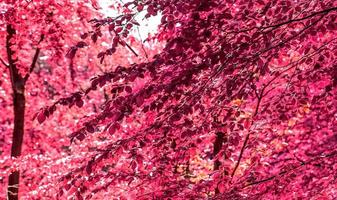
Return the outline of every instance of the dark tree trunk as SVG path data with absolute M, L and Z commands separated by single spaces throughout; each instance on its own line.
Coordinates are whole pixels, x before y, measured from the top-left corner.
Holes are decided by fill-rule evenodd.
M 215 157 L 221 150 L 223 145 L 224 139 L 224 133 L 220 132 L 217 132 L 216 135 L 216 139 L 213 144 L 213 157 Z M 219 169 L 221 165 L 221 163 L 217 158 L 214 162 L 214 168 L 213 166 L 214 171 L 216 170 L 220 170 Z
M 226 142 L 225 139 L 225 134 L 221 132 L 217 132 L 216 134 L 216 138 L 213 144 L 213 158 L 220 152 L 223 146 L 223 143 Z M 213 169 L 215 171 L 220 169 L 221 163 L 217 158 L 214 162 Z M 219 194 L 219 190 L 218 187 L 216 187 L 215 192 L 216 195 Z
M 12 157 L 19 157 L 21 154 L 23 141 L 24 131 L 25 104 L 25 88 L 26 82 L 33 71 L 36 63 L 38 59 L 40 48 L 36 48 L 34 56 L 30 67 L 28 72 L 24 77 L 20 74 L 18 69 L 16 65 L 18 58 L 13 58 L 14 52 L 11 48 L 13 45 L 12 40 L 17 31 L 9 24 L 6 28 L 7 33 L 6 40 L 6 49 L 8 61 L 8 64 L 2 62 L 9 69 L 12 87 L 13 96 L 14 116 L 14 124 L 12 141 L 11 154 Z M 9 176 L 8 185 L 7 200 L 18 200 L 19 183 L 20 173 L 19 171 L 13 171 Z M 44 38 L 44 34 L 42 34 L 38 44 L 42 42 Z
M 17 68 L 16 64 L 17 60 L 12 57 L 14 53 L 11 49 L 12 44 L 11 40 L 16 33 L 15 29 L 10 25 L 7 26 L 6 48 L 8 60 L 8 64 L 7 66 L 9 70 L 11 80 L 13 96 L 14 118 L 14 124 L 12 140 L 11 155 L 13 157 L 19 157 L 21 154 L 24 132 L 24 126 L 25 104 L 25 84 L 27 78 L 21 76 Z M 18 200 L 19 183 L 20 173 L 19 171 L 14 171 L 9 175 L 7 197 L 8 200 Z
M 25 104 L 25 96 L 24 92 L 25 88 L 24 85 L 19 83 L 13 92 L 14 114 L 14 125 L 12 141 L 11 154 L 12 157 L 19 157 L 21 154 L 23 140 L 24 132 L 24 126 Z M 9 175 L 8 186 L 8 200 L 18 200 L 18 196 L 20 172 L 18 171 L 14 171 Z

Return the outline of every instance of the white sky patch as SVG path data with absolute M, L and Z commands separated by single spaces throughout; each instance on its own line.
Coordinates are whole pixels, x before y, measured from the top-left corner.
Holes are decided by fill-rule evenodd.
M 136 28 L 132 35 L 138 39 L 141 39 L 143 40 L 147 38 L 149 34 L 153 35 L 157 33 L 158 25 L 160 24 L 161 18 L 161 13 L 156 16 L 152 17 L 148 19 L 145 18 L 146 11 L 141 11 L 135 18 L 136 21 L 141 25 L 137 28 L 139 28 L 139 35 L 138 32 Z M 132 0 L 99 0 L 99 3 L 102 9 L 102 13 L 107 17 L 115 17 L 121 14 L 115 10 L 108 7 L 114 4 L 123 2 L 124 3 L 130 2 Z M 140 35 L 141 38 L 139 38 L 139 36 Z

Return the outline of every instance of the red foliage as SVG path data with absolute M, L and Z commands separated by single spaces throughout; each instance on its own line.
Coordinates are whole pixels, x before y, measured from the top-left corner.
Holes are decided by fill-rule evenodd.
M 39 178 L 43 182 L 24 196 L 30 198 L 51 196 L 62 199 L 73 197 L 80 199 L 104 199 L 113 197 L 121 199 L 295 199 L 336 199 L 335 185 L 337 166 L 336 160 L 337 80 L 337 28 L 336 24 L 337 2 L 333 0 L 293 1 L 288 0 L 258 1 L 237 0 L 196 0 L 190 1 L 149 0 L 145 1 L 132 1 L 118 8 L 124 13 L 114 18 L 84 15 L 91 18 L 92 29 L 81 31 L 82 35 L 75 39 L 69 34 L 77 31 L 70 25 L 58 34 L 68 35 L 67 43 L 72 45 L 63 54 L 72 66 L 77 59 L 79 63 L 91 62 L 78 55 L 84 52 L 92 53 L 102 65 L 117 54 L 116 48 L 132 52 L 134 64 L 110 62 L 106 71 L 93 77 L 85 88 L 59 99 L 38 111 L 36 115 L 37 121 L 50 130 L 59 129 L 68 133 L 72 145 L 66 159 L 44 156 L 31 160 L 42 165 L 41 170 L 48 178 Z M 138 24 L 134 18 L 140 12 L 145 12 L 146 19 L 161 14 L 160 32 L 154 38 L 166 42 L 165 47 L 151 59 L 147 59 L 131 42 L 131 32 Z M 94 44 L 110 39 L 111 46 L 98 47 Z M 100 101 L 96 91 L 105 91 L 105 101 Z M 48 152 L 61 147 L 59 142 L 52 148 L 40 148 Z M 57 47 L 59 40 L 45 43 L 51 47 Z M 20 30 L 17 22 L 4 19 L 5 23 L 16 24 L 15 29 Z M 5 42 L 11 32 L 7 30 L 1 36 Z M 89 110 L 86 106 L 100 104 L 99 109 Z M 51 55 L 48 64 L 55 66 L 56 61 Z M 28 174 L 32 177 L 38 177 L 37 168 L 32 168 L 36 172 Z M 39 27 L 46 27 L 37 21 L 29 21 Z M 19 53 L 28 56 L 27 51 L 19 48 Z M 26 163 L 23 158 L 13 163 Z M 76 113 L 76 119 L 66 116 Z M 32 130 L 40 126 L 31 123 Z M 23 64 L 22 73 L 28 73 Z M 75 86 L 61 90 L 74 90 Z M 39 155 L 37 151 L 27 155 Z M 72 12 L 65 16 L 74 17 Z M 93 4 L 95 9 L 99 8 L 98 4 Z M 12 15 L 9 8 L 6 15 Z M 69 111 L 60 105 L 70 107 Z M 97 101 L 91 101 L 92 95 Z M 64 79 L 54 76 L 59 81 Z

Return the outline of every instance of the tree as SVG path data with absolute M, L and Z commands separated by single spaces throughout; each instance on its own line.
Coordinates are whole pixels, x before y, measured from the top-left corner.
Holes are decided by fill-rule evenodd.
M 15 158 L 21 156 L 25 127 L 26 99 L 26 88 L 33 97 L 32 93 L 39 93 L 43 96 L 43 90 L 40 91 L 36 90 L 32 92 L 32 85 L 40 87 L 46 85 L 51 90 L 55 90 L 52 85 L 52 81 L 46 81 L 45 69 L 48 75 L 55 75 L 53 68 L 59 64 L 55 62 L 62 54 L 64 42 L 73 41 L 73 38 L 64 38 L 64 32 L 74 32 L 75 30 L 70 29 L 65 26 L 66 22 L 62 19 L 62 15 L 69 15 L 71 11 L 76 9 L 80 18 L 82 13 L 81 21 L 86 19 L 83 17 L 89 17 L 91 16 L 81 11 L 85 5 L 81 3 L 75 5 L 68 2 L 57 3 L 53 1 L 6 1 L 1 3 L 1 8 L 5 11 L 1 16 L 2 27 L 1 38 L 1 43 L 4 48 L 1 52 L 1 59 L 3 72 L 7 74 L 6 83 L 1 85 L 3 90 L 9 93 L 5 93 L 5 98 L 12 93 L 13 111 L 13 134 L 10 155 Z M 8 187 L 8 199 L 18 199 L 19 178 L 20 174 L 18 170 L 15 170 L 9 174 Z M 50 59 L 42 64 L 38 64 L 41 54 Z M 30 77 L 34 70 L 39 70 L 38 76 L 33 77 L 32 83 Z M 11 112 L 7 110 L 7 105 L 4 113 L 10 114 Z M 7 153 L 5 145 L 2 153 Z M 42 85 L 36 84 L 41 81 L 45 83 Z M 82 27 L 79 20 L 77 26 Z M 8 81 L 12 88 L 8 88 Z M 55 92 L 51 91 L 51 95 L 55 95 Z M 37 111 L 32 109 L 30 113 Z M 4 138 L 7 142 L 10 138 Z M 7 99 L 3 102 L 9 102 Z M 8 136 L 4 133 L 4 137 Z M 28 127 L 31 128 L 28 123 Z
M 2 80 L 0 84 L 1 90 L 1 133 L 0 147 L 1 173 L 1 194 L 6 194 L 5 177 L 9 175 L 8 184 L 8 199 L 18 199 L 19 195 L 23 198 L 28 196 L 36 195 L 36 190 L 40 185 L 55 181 L 48 166 L 53 161 L 53 167 L 60 167 L 61 162 L 71 151 L 68 146 L 69 141 L 65 140 L 64 130 L 70 131 L 75 127 L 73 121 L 77 119 L 79 114 L 83 112 L 94 112 L 97 107 L 102 100 L 93 95 L 87 97 L 91 102 L 87 109 L 79 110 L 73 109 L 72 113 L 63 115 L 59 120 L 46 124 L 42 127 L 31 121 L 37 111 L 46 104 L 46 100 L 56 99 L 70 91 L 80 87 L 83 81 L 87 79 L 99 70 L 106 70 L 106 66 L 112 64 L 110 59 L 105 60 L 104 65 L 97 67 L 98 60 L 96 57 L 98 53 L 91 44 L 91 52 L 79 54 L 70 60 L 64 57 L 70 44 L 81 40 L 81 32 L 85 32 L 92 25 L 87 22 L 95 17 L 103 16 L 91 6 L 96 2 L 70 1 L 6 1 L 0 3 L 0 21 L 1 25 L 0 40 L 2 48 L 0 54 Z M 124 51 L 118 51 L 113 57 L 113 63 L 127 65 L 128 54 Z M 53 196 L 52 191 L 45 190 L 37 194 L 44 197 Z M 76 45 L 78 49 L 84 48 L 88 45 L 79 41 Z M 64 170 L 70 170 L 72 165 L 68 163 L 68 167 L 62 166 Z M 40 122 L 44 120 L 42 115 L 38 115 L 37 118 Z M 102 41 L 107 42 L 105 35 L 101 35 Z M 56 111 L 56 115 L 62 115 L 62 111 Z M 22 180 L 19 187 L 20 170 Z M 81 106 L 80 101 L 76 106 Z
M 138 24 L 133 19 L 138 12 L 146 12 L 147 19 L 158 14 L 162 15 L 161 26 L 156 38 L 166 42 L 165 47 L 149 61 L 136 63 L 130 66 L 114 66 L 111 70 L 91 79 L 91 84 L 84 90 L 62 98 L 38 112 L 38 118 L 54 120 L 50 113 L 61 105 L 70 106 L 85 101 L 85 97 L 100 88 L 110 91 L 111 95 L 97 113 L 85 117 L 70 136 L 70 141 L 80 146 L 96 140 L 101 142 L 95 150 L 83 157 L 78 167 L 61 176 L 58 197 L 72 196 L 81 199 L 116 197 L 127 199 L 242 199 L 246 198 L 253 199 L 277 197 L 281 199 L 297 198 L 330 199 L 337 198 L 334 191 L 336 164 L 336 89 L 337 81 L 336 20 L 337 2 L 332 0 L 294 1 L 281 0 L 265 1 L 230 0 L 216 1 L 206 0 L 184 1 L 134 1 L 124 4 L 124 14 L 115 18 L 93 19 L 94 29 L 83 42 L 96 39 L 100 32 L 107 30 L 112 33 L 113 45 L 97 54 L 102 62 L 112 54 L 117 46 L 123 46 L 132 51 L 132 47 L 125 40 L 133 26 Z M 79 51 L 74 45 L 68 52 L 67 57 L 71 60 Z

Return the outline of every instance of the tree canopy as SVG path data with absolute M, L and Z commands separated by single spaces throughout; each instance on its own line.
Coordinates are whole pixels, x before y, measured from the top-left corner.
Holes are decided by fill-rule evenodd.
M 104 17 L 99 11 L 99 4 L 94 1 L 10 1 L 0 4 L 2 10 L 0 40 L 3 47 L 0 54 L 4 79 L 1 83 L 2 129 L 5 133 L 0 144 L 5 147 L 1 155 L 2 176 L 13 176 L 26 169 L 23 193 L 19 188 L 21 198 L 96 199 L 237 199 L 335 199 L 337 140 L 337 62 L 337 2 L 333 0 L 200 0 L 183 1 L 171 0 L 136 0 L 112 5 L 121 14 L 114 17 Z M 134 34 L 141 22 L 135 19 L 141 13 L 145 13 L 145 18 L 161 17 L 158 33 L 141 42 Z M 13 146 L 17 130 L 25 130 L 26 144 L 34 144 L 34 137 L 38 136 L 39 147 L 27 147 L 25 153 L 13 155 Z M 26 102 L 25 129 L 15 126 L 20 123 L 17 118 L 19 112 L 15 102 L 25 90 L 30 100 Z M 16 159 L 10 158 L 9 139 L 13 131 L 12 156 Z M 150 46 L 155 40 L 161 44 Z M 40 60 L 39 68 L 34 65 Z

